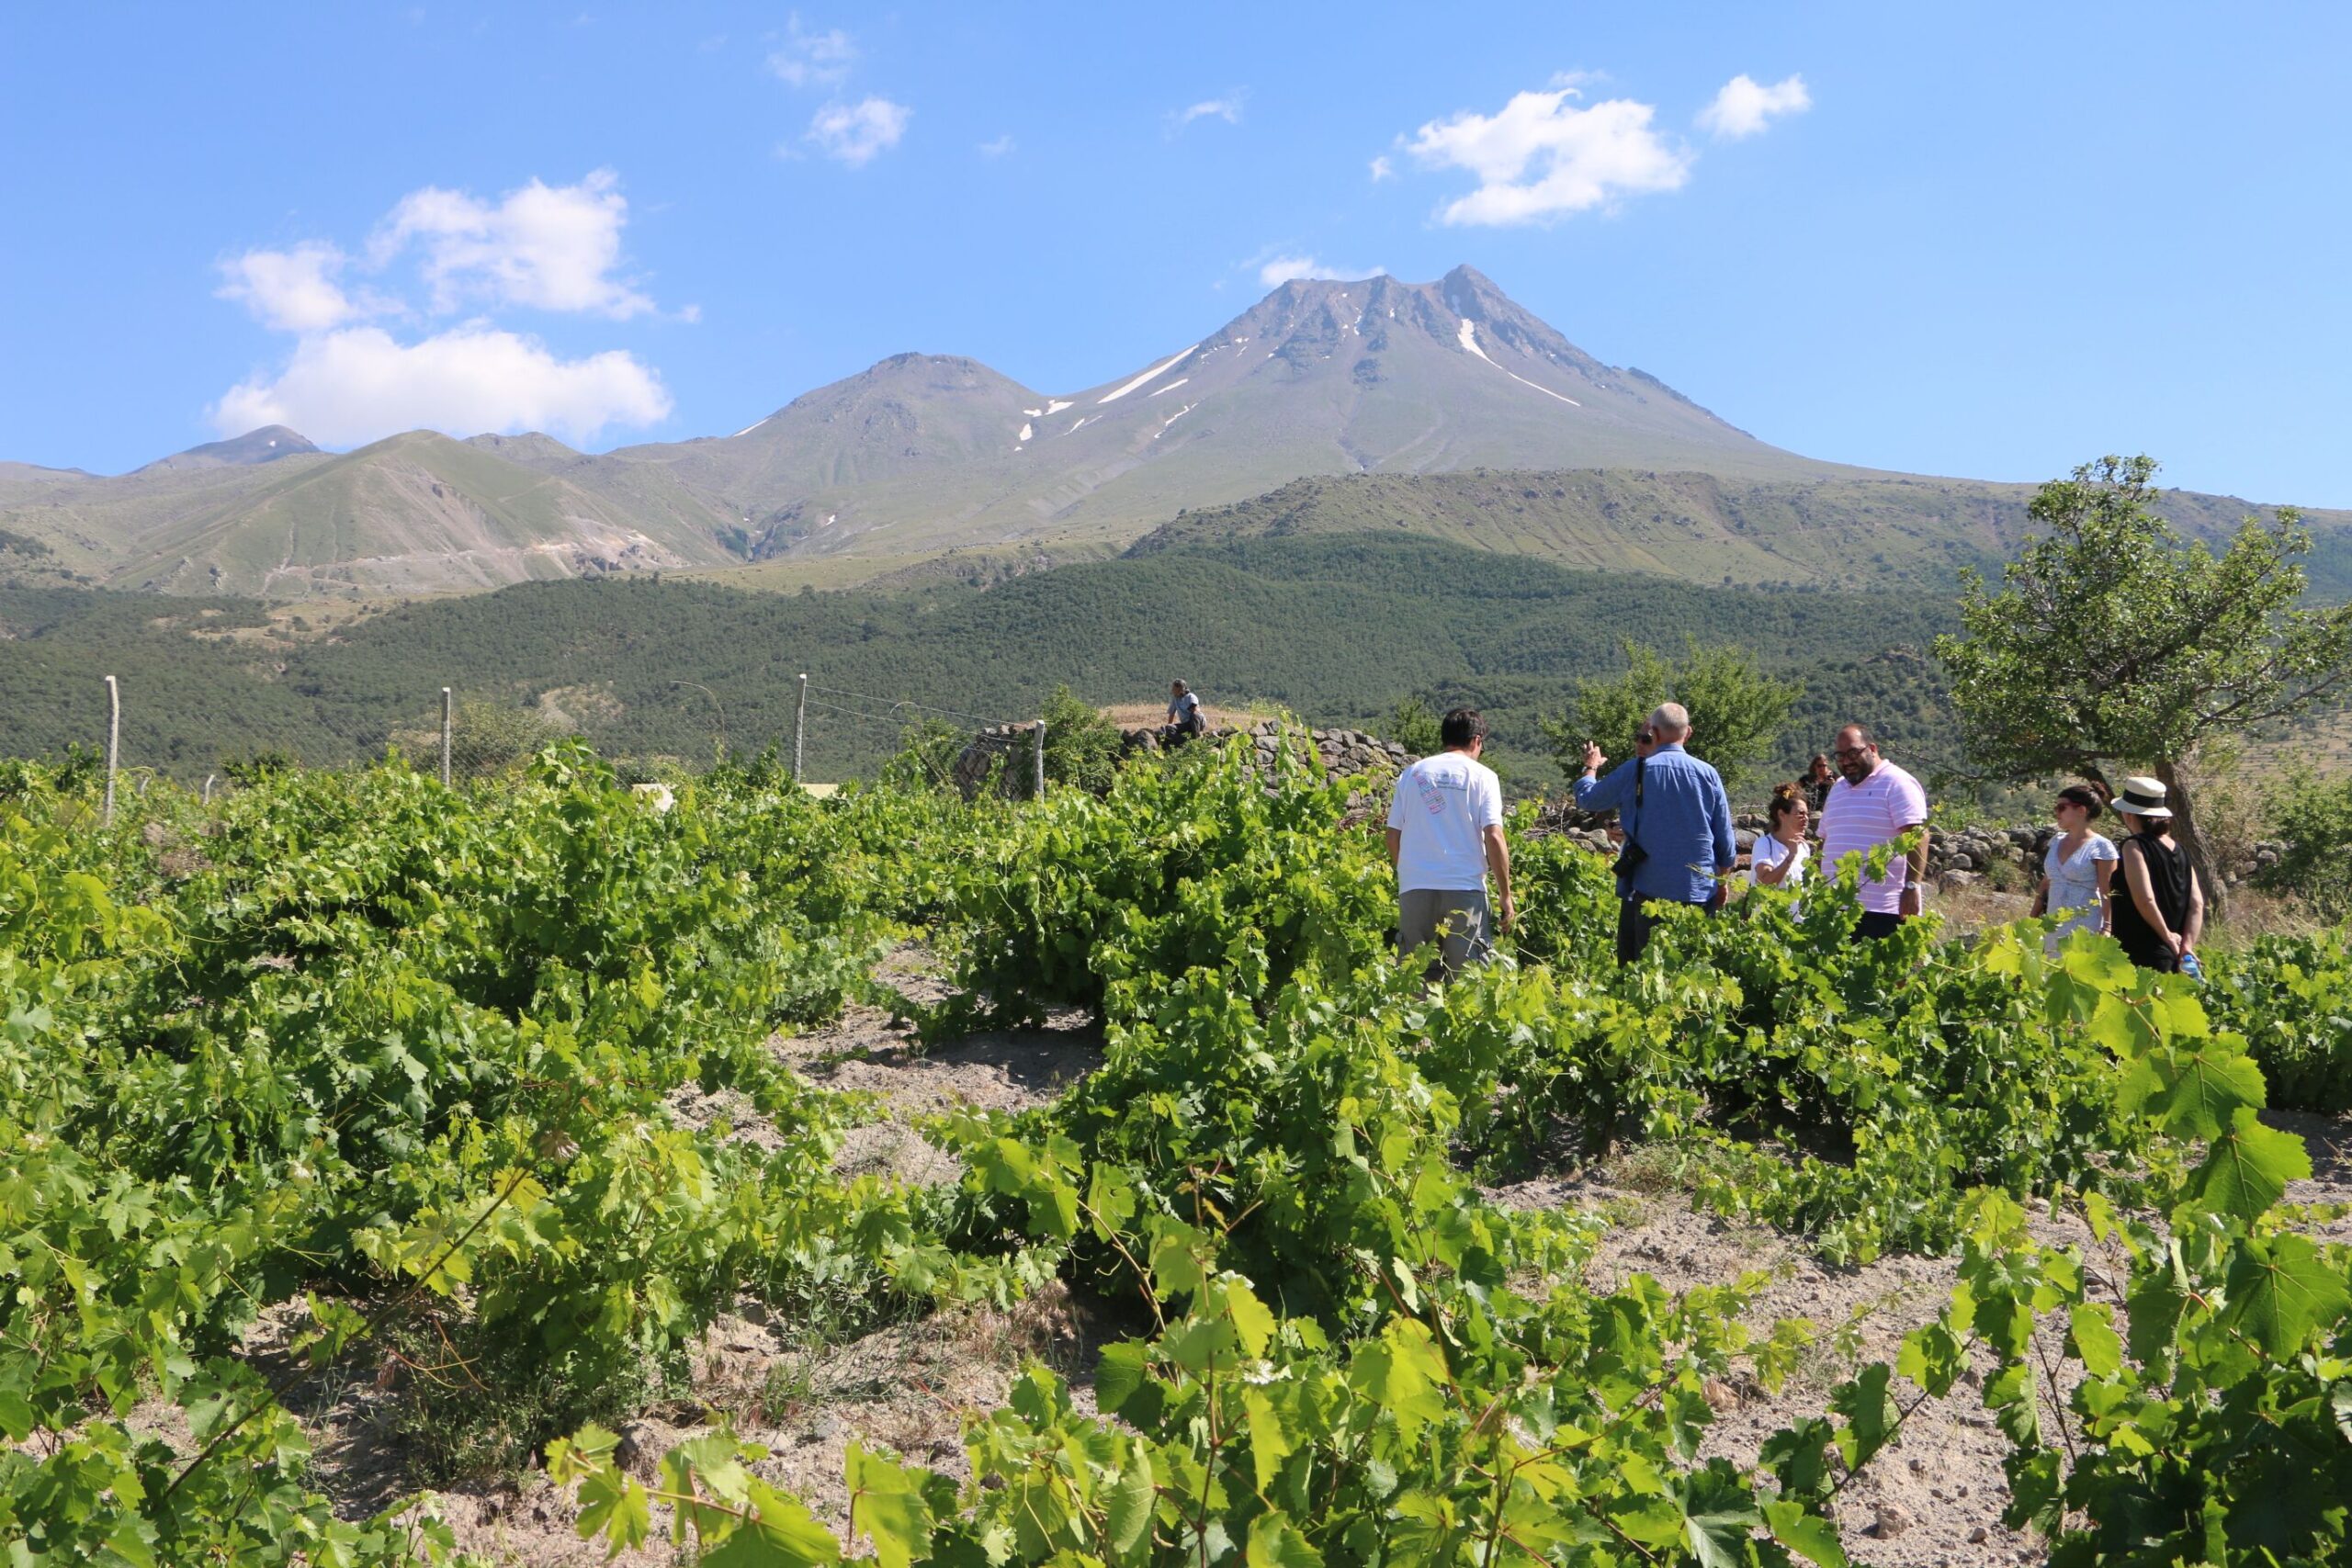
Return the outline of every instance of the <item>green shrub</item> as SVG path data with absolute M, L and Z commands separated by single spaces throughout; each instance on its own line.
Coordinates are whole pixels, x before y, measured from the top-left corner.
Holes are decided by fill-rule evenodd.
M 2325 919 L 2337 919 L 2352 914 L 2352 774 L 2324 780 L 2306 768 L 2291 772 L 2273 791 L 2267 804 L 2273 832 L 2286 846 L 2277 864 L 2258 871 L 2254 881 L 2267 890 L 2291 895 L 2306 901 Z
M 2241 951 L 2212 953 L 2205 998 L 2218 1026 L 2242 1034 L 2270 1088 L 2270 1103 L 2278 1107 L 2333 1115 L 2352 1111 L 2352 946 L 2344 927 L 2306 935 L 2260 937 Z

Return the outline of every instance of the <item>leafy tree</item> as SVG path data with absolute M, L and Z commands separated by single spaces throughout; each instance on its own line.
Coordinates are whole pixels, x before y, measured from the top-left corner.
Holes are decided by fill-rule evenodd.
M 1623 644 L 1628 667 L 1621 676 L 1577 679 L 1562 716 L 1542 721 L 1558 765 L 1572 780 L 1583 772 L 1582 745 L 1590 738 L 1614 757 L 1625 753 L 1639 725 L 1661 702 L 1679 701 L 1690 714 L 1692 733 L 1688 750 L 1715 766 L 1734 792 L 1749 784 L 1773 752 L 1780 732 L 1803 693 L 1803 683 L 1765 673 L 1746 650 L 1731 645 L 1702 646 L 1691 638 L 1681 660 L 1670 660 L 1647 645 L 1628 639 Z
M 1064 685 L 1057 685 L 1044 705 L 1041 715 L 1046 726 L 1045 771 L 1048 783 L 1080 787 L 1098 794 L 1107 790 L 1115 774 L 1123 741 L 1119 727 Z
M 1381 728 L 1385 737 L 1401 746 L 1412 756 L 1423 757 L 1434 754 L 1442 748 L 1440 716 L 1420 696 L 1407 696 L 1397 703 Z
M 2029 510 L 2041 530 L 2007 568 L 1997 594 L 1973 572 L 1964 573 L 1961 610 L 1965 635 L 1937 640 L 1971 752 L 1985 768 L 2016 780 L 2067 771 L 2102 779 L 2114 767 L 2147 768 L 2166 785 L 2177 831 L 2215 905 L 2224 894 L 2182 772 L 2215 741 L 2263 722 L 2291 717 L 2352 681 L 2352 606 L 2301 609 L 2311 536 L 2290 508 L 2267 522 L 2248 517 L 2222 554 L 2183 538 L 2150 508 L 2153 459 L 2109 456 L 2041 489 Z

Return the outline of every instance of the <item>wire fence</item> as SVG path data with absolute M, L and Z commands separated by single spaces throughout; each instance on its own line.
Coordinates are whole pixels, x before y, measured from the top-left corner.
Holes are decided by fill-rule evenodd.
M 112 821 L 118 787 L 144 789 L 152 778 L 169 775 L 209 796 L 261 772 L 286 766 L 361 762 L 395 753 L 455 786 L 494 779 L 517 770 L 547 747 L 575 739 L 587 742 L 628 783 L 654 783 L 691 776 L 726 761 L 764 757 L 803 783 L 821 785 L 889 771 L 907 783 L 1024 795 L 1044 787 L 1044 721 L 996 716 L 916 698 L 864 692 L 797 678 L 747 694 L 682 679 L 639 686 L 593 681 L 544 691 L 526 704 L 511 694 L 446 686 L 406 703 L 378 700 L 295 745 L 205 738 L 203 715 L 173 714 L 164 703 L 142 713 L 138 692 L 108 674 L 92 699 L 91 731 L 104 735 L 105 816 Z M 332 719 L 337 709 L 322 700 L 320 710 Z

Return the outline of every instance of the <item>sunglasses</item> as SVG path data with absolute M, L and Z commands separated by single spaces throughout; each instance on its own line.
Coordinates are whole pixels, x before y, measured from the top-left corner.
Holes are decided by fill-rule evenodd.
M 1652 730 L 1644 729 L 1636 733 L 1635 739 L 1638 744 L 1647 745 L 1656 743 L 1656 735 Z

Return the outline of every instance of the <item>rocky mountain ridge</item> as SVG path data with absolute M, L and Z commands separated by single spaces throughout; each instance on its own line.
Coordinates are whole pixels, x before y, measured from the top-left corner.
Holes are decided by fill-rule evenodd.
M 646 570 L 747 570 L 751 583 L 842 582 L 910 570 L 947 557 L 1072 559 L 1261 525 L 1269 503 L 1306 485 L 1317 500 L 1284 526 L 1401 526 L 1568 563 L 1723 581 L 1803 584 L 1928 578 L 2005 552 L 2021 527 L 2023 489 L 1881 474 L 1811 460 L 1756 439 L 1640 369 L 1604 365 L 1466 265 L 1426 284 L 1389 278 L 1287 281 L 1216 330 L 1090 389 L 1044 394 L 967 356 L 905 353 L 801 396 L 732 434 L 582 453 L 539 432 L 453 438 L 420 430 L 334 455 L 279 426 L 203 446 L 114 478 L 0 463 L 0 532 L 37 544 L 0 564 L 47 580 L 175 592 L 353 597 L 476 591 L 537 579 Z

